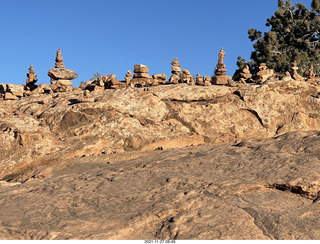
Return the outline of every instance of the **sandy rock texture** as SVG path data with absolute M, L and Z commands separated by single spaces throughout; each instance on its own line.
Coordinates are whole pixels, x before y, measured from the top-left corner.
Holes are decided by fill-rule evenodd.
M 320 188 L 320 131 L 308 132 L 292 132 L 272 138 L 246 141 L 235 144 L 226 144 L 194 146 L 183 149 L 174 149 L 139 152 L 129 152 L 64 160 L 57 160 L 42 166 L 22 183 L 0 181 L 0 238 L 5 239 L 320 239 L 320 208 L 318 203 Z
M 240 88 L 235 88 L 223 86 L 189 86 L 185 84 L 169 85 L 138 89 L 129 87 L 124 89 L 94 91 L 90 93 L 90 102 L 84 102 L 84 93 L 80 89 L 69 92 L 39 95 L 34 95 L 16 100 L 0 100 L 0 137 L 0 153 L 5 156 L 0 158 L 0 179 L 7 181 L 24 181 L 24 177 L 29 177 L 39 166 L 47 164 L 53 161 L 70 159 L 76 157 L 117 153 L 129 151 L 152 151 L 159 149 L 183 148 L 187 146 L 217 143 L 237 143 L 243 140 L 272 137 L 289 131 L 306 130 L 320 130 L 320 101 L 318 97 L 319 87 L 292 80 L 284 82 L 275 80 L 261 85 L 253 85 Z

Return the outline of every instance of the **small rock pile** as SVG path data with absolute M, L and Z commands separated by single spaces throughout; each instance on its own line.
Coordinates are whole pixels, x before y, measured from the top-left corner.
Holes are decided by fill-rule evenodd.
M 187 83 L 189 85 L 195 85 L 194 80 L 189 70 L 185 69 L 183 69 L 181 74 L 180 75 L 180 82 L 183 83 Z
M 306 78 L 306 82 L 310 84 L 317 84 L 317 79 L 316 79 L 314 71 L 313 66 L 311 63 L 308 69 L 308 70 L 305 71 L 304 75 Z
M 265 64 L 267 63 L 261 63 L 259 67 L 259 72 L 257 74 L 257 79 L 254 81 L 257 83 L 263 83 L 268 80 L 268 79 L 274 75 L 274 73 L 273 69 L 268 69 L 267 65 Z
M 304 81 L 304 78 L 300 75 L 299 75 L 297 71 L 299 70 L 298 65 L 297 67 L 297 63 L 298 62 L 294 61 L 291 66 L 290 69 L 290 73 L 292 78 L 297 81 Z
M 240 71 L 240 78 L 239 83 L 247 84 L 246 83 L 246 82 L 251 81 L 251 80 L 252 75 L 249 68 L 249 65 L 246 65 L 243 69 L 241 73 Z
M 166 75 L 162 73 L 163 74 L 155 74 L 152 76 L 153 80 L 152 81 L 153 85 L 166 84 L 167 75 L 166 77 Z
M 51 89 L 55 92 L 63 92 L 72 91 L 72 90 L 71 86 L 74 84 L 70 81 L 78 77 L 78 76 L 75 72 L 69 69 L 65 69 L 65 68 L 61 54 L 61 50 L 59 49 L 58 49 L 55 62 L 55 68 L 48 71 L 48 75 L 51 79 Z
M 125 80 L 127 85 L 129 85 L 131 80 L 132 80 L 132 78 L 133 74 L 132 74 L 131 70 L 128 70 L 128 71 L 125 76 Z

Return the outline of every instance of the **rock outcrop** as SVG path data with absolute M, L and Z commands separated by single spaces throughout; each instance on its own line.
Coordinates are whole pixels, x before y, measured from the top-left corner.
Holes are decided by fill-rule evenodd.
M 319 218 L 320 164 L 319 158 L 320 150 L 319 130 L 308 132 L 293 132 L 272 138 L 248 141 L 235 144 L 226 144 L 192 147 L 181 150 L 158 150 L 150 152 L 133 152 L 59 160 L 53 160 L 44 164 L 26 178 L 23 183 L 0 181 L 0 239 L 30 239 L 34 240 L 47 239 L 64 240 L 68 239 L 167 240 L 231 240 L 247 239 L 258 240 L 315 240 L 320 238 Z M 16 132 L 18 137 L 25 138 L 22 134 Z

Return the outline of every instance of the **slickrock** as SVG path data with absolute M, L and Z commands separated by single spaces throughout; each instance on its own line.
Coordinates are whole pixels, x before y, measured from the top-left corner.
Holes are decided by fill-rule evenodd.
M 108 155 L 95 156 L 64 160 L 53 160 L 44 164 L 24 179 L 24 183 L 8 182 L 0 181 L 0 239 L 53 239 L 57 240 L 80 239 L 179 240 L 189 239 L 194 240 L 237 240 L 241 239 L 262 240 L 307 240 L 320 238 L 320 218 L 319 207 L 320 143 L 319 130 L 308 132 L 293 132 L 267 139 L 244 141 L 240 143 L 192 147 L 176 150 L 158 150 L 150 152 L 130 152 Z

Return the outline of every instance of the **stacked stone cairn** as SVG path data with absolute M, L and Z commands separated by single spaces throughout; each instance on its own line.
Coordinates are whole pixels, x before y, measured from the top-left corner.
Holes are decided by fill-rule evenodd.
M 209 76 L 205 76 L 203 77 L 204 85 L 204 86 L 208 86 L 212 85 L 211 81 L 211 77 Z
M 172 75 L 169 80 L 169 83 L 172 84 L 176 84 L 180 83 L 181 66 L 179 63 L 178 59 L 176 58 L 171 62 L 172 68 L 172 72 L 171 70 Z
M 294 80 L 299 81 L 304 81 L 304 78 L 297 73 L 299 72 L 297 72 L 299 69 L 297 65 L 297 63 L 298 62 L 294 61 L 291 66 L 290 71 L 291 76 Z
M 257 79 L 254 81 L 257 83 L 263 83 L 267 81 L 270 77 L 274 76 L 274 72 L 273 69 L 268 69 L 267 65 L 265 64 L 267 63 L 261 63 L 259 67 L 259 71 L 257 73 Z
M 33 65 L 30 65 L 29 70 L 28 68 L 29 72 L 27 74 L 26 86 L 26 90 L 31 91 L 32 91 L 37 88 L 37 84 L 36 86 L 35 84 L 38 80 L 34 70 Z
M 133 74 L 132 74 L 131 70 L 128 70 L 128 71 L 125 76 L 125 80 L 127 85 L 129 85 L 132 79 Z
M 74 71 L 65 68 L 61 54 L 61 50 L 59 49 L 58 48 L 55 63 L 55 68 L 48 71 L 48 75 L 51 79 L 51 89 L 55 92 L 63 92 L 72 91 L 71 85 L 72 87 L 73 83 L 70 81 L 78 77 L 78 76 Z
M 194 79 L 193 78 L 189 70 L 185 69 L 183 69 L 181 74 L 180 75 L 180 82 L 183 83 L 187 83 L 189 85 L 195 85 Z
M 225 53 L 222 47 L 221 49 L 218 56 L 218 63 L 216 66 L 215 72 L 215 76 L 213 77 L 212 78 L 212 84 L 217 85 L 228 85 L 232 79 L 230 76 L 226 75 L 227 69 L 226 71 L 226 66 L 224 63 L 224 59 Z
M 149 70 L 149 69 L 146 65 L 142 64 L 136 64 L 135 66 L 134 64 L 134 68 L 133 72 L 134 72 L 133 78 L 130 82 L 130 86 L 133 87 L 144 87 L 152 85 L 152 77 L 148 74 Z
M 204 86 L 204 81 L 203 77 L 199 74 L 197 74 L 196 77 L 196 85 L 203 86 Z
M 166 77 L 166 75 L 162 73 L 163 74 L 156 74 L 152 75 L 152 82 L 154 86 L 161 84 L 166 84 L 167 75 Z
M 239 83 L 246 84 L 248 82 L 253 81 L 251 80 L 252 76 L 252 75 L 249 68 L 249 65 L 246 65 L 240 73 L 239 76 L 240 74 L 240 78 Z
M 212 85 L 211 82 L 211 77 L 209 76 L 203 76 L 203 77 L 199 74 L 197 74 L 196 77 L 196 85 L 203 86 L 208 86 Z
M 311 63 L 309 67 L 304 73 L 305 78 L 306 76 L 306 82 L 310 84 L 315 84 L 319 83 L 317 81 L 317 79 L 314 72 L 313 66 Z

